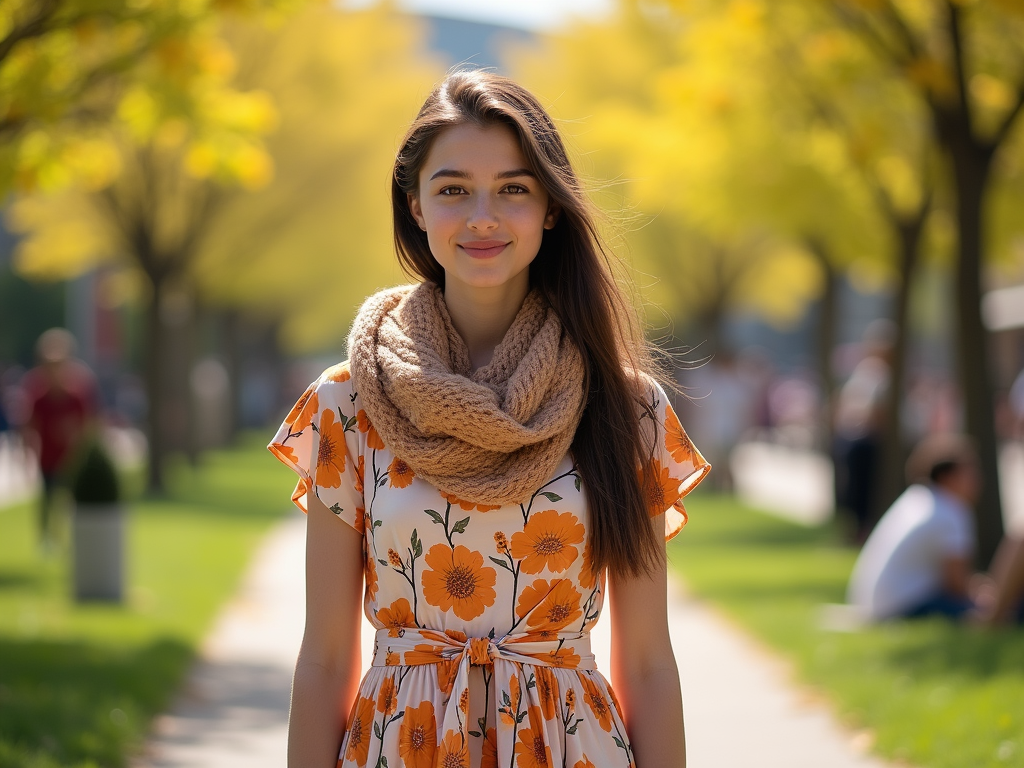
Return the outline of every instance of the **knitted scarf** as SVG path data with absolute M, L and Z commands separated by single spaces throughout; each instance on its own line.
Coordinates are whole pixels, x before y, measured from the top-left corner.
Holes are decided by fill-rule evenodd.
M 360 310 L 349 337 L 349 360 L 354 383 L 369 419 L 386 445 L 419 476 L 442 491 L 476 504 L 506 504 L 522 502 L 547 481 L 568 451 L 584 408 L 584 367 L 580 351 L 563 330 L 557 316 L 537 290 L 531 290 L 489 364 L 472 372 L 468 348 L 453 326 L 441 289 L 432 282 L 385 290 L 369 298 Z

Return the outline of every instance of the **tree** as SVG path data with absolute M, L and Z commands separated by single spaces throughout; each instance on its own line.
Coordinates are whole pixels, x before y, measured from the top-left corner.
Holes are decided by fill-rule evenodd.
M 972 3 L 950 0 L 920 0 L 911 3 L 892 0 L 822 0 L 820 5 L 837 28 L 856 34 L 871 50 L 881 64 L 900 76 L 917 97 L 924 118 L 930 121 L 936 140 L 944 152 L 955 197 L 954 206 L 958 237 L 955 276 L 958 321 L 956 343 L 959 379 L 964 399 L 967 431 L 978 444 L 984 481 L 978 521 L 979 563 L 987 564 L 1003 534 L 991 369 L 987 337 L 981 316 L 981 297 L 990 218 L 988 208 L 999 160 L 1020 131 L 1020 116 L 1024 108 L 1024 4 L 1018 0 Z
M 117 113 L 134 112 L 136 130 L 152 130 L 157 122 L 138 119 L 140 110 L 147 107 L 151 119 L 159 108 L 199 124 L 204 101 L 215 100 L 226 83 L 217 77 L 218 57 L 212 21 L 224 15 L 265 16 L 279 14 L 299 0 L 242 0 L 231 4 L 210 0 L 182 3 L 127 3 L 122 0 L 6 0 L 0 9 L 0 196 L 12 190 L 51 189 L 78 177 L 97 183 L 110 173 L 112 150 L 103 137 L 103 126 Z
M 14 210 L 14 222 L 30 234 L 19 251 L 22 268 L 40 273 L 112 258 L 144 273 L 151 293 L 147 306 L 147 387 L 151 404 L 149 486 L 157 490 L 162 482 L 164 381 L 174 373 L 162 358 L 167 332 L 161 317 L 176 302 L 252 307 L 286 318 L 286 330 L 309 349 L 343 338 L 348 316 L 367 292 L 387 281 L 392 273 L 385 178 L 397 138 L 436 69 L 420 55 L 416 27 L 378 8 L 346 13 L 327 7 L 312 7 L 274 32 L 248 23 L 223 27 L 225 63 L 236 95 L 215 105 L 226 124 L 241 131 L 193 135 L 189 122 L 169 120 L 150 135 L 119 128 L 114 132 L 121 172 L 96 192 L 75 188 L 58 197 L 23 199 Z
M 521 76 L 552 105 L 552 111 L 566 121 L 566 131 L 578 145 L 581 164 L 591 176 L 615 181 L 595 186 L 603 209 L 629 212 L 617 222 L 622 248 L 634 257 L 637 274 L 655 274 L 658 281 L 646 288 L 652 300 L 668 308 L 673 318 L 698 324 L 703 354 L 713 354 L 719 346 L 719 329 L 726 314 L 741 308 L 782 323 L 797 318 L 814 295 L 820 275 L 809 252 L 769 227 L 736 199 L 737 188 L 729 183 L 743 178 L 753 154 L 737 145 L 745 115 L 736 84 L 721 76 L 728 47 L 718 39 L 727 28 L 712 29 L 711 19 L 684 21 L 649 4 L 625 2 L 617 16 L 601 24 L 581 24 L 551 39 L 540 53 L 528 48 L 515 59 Z

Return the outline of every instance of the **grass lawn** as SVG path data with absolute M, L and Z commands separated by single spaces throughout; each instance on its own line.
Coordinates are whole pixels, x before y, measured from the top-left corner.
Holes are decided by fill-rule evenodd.
M 169 494 L 164 500 L 139 499 L 130 503 L 128 558 L 128 593 L 125 606 L 77 605 L 69 599 L 68 557 L 43 558 L 36 551 L 33 508 L 26 504 L 0 510 L 0 765 L 6 768 L 121 767 L 141 744 L 153 716 L 166 708 L 219 606 L 231 595 L 253 549 L 268 527 L 288 511 L 292 475 L 253 438 L 236 450 L 210 453 L 196 471 L 178 463 L 168 473 Z
M 697 594 L 714 602 L 755 635 L 793 661 L 798 677 L 826 694 L 848 726 L 870 729 L 879 755 L 925 768 L 1024 768 L 1024 629 L 988 631 L 931 620 L 874 627 L 853 633 L 832 633 L 816 627 L 819 604 L 842 601 L 856 552 L 840 545 L 838 533 L 830 527 L 811 530 L 751 509 L 728 497 L 696 494 L 689 500 L 690 523 L 671 545 L 672 564 Z

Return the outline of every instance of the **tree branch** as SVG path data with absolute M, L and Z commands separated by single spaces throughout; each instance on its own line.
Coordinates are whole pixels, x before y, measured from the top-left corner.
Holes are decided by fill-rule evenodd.
M 3 62 L 17 44 L 23 40 L 38 37 L 46 33 L 49 29 L 48 23 L 57 11 L 59 0 L 42 0 L 37 7 L 35 16 L 20 25 L 16 25 L 0 42 L 0 62 Z
M 1016 102 L 994 134 L 992 138 L 988 143 L 989 149 L 993 152 L 997 150 L 1007 138 L 1016 120 L 1024 111 L 1024 84 L 1022 84 L 1017 94 Z
M 906 54 L 911 60 L 920 58 L 921 54 L 922 48 L 910 27 L 898 9 L 891 0 L 885 0 L 884 5 L 885 13 L 891 24 L 896 31 L 906 50 Z
M 912 55 L 894 48 L 862 14 L 848 11 L 841 2 L 833 2 L 834 15 L 849 29 L 863 39 L 885 59 L 900 66 L 904 66 L 914 59 Z
M 957 90 L 960 103 L 960 120 L 967 132 L 967 136 L 974 138 L 973 123 L 966 82 L 966 66 L 962 35 L 961 14 L 960 10 L 954 2 L 947 0 L 950 23 L 950 34 L 953 52 L 953 66 Z

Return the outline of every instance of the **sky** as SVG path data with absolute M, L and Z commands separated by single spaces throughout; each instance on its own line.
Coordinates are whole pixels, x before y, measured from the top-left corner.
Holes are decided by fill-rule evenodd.
M 518 27 L 538 31 L 554 29 L 573 17 L 597 17 L 611 9 L 614 0 L 398 0 L 399 7 L 414 13 L 430 14 Z

